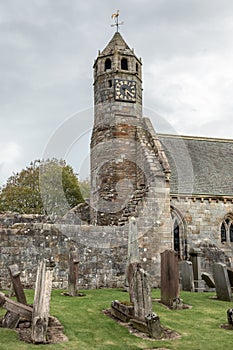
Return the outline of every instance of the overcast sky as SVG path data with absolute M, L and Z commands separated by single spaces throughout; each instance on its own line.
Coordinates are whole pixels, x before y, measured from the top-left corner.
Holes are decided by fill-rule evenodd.
M 82 177 L 86 176 L 84 162 L 88 163 L 90 130 L 92 123 L 93 89 L 92 66 L 99 50 L 104 48 L 113 35 L 111 14 L 120 9 L 120 20 L 125 22 L 120 30 L 128 45 L 134 48 L 137 56 L 142 57 L 143 69 L 144 107 L 150 110 L 146 112 L 152 119 L 157 132 L 172 132 L 182 134 L 229 138 L 233 138 L 232 114 L 233 110 L 233 0 L 52 0 L 0 0 L 0 74 L 1 78 L 0 91 L 0 185 L 13 173 L 27 166 L 32 160 L 43 158 L 52 140 L 53 144 L 62 144 L 62 138 L 66 133 L 66 147 L 61 153 Z M 75 115 L 75 125 L 71 122 Z M 69 130 L 73 136 L 69 138 Z

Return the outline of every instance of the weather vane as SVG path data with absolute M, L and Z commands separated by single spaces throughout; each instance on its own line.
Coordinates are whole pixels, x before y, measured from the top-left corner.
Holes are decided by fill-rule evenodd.
M 117 33 L 119 30 L 119 26 L 124 24 L 124 22 L 120 22 L 119 24 L 119 10 L 117 10 L 117 12 L 113 14 L 112 14 L 111 18 L 114 19 L 115 23 L 116 24 L 112 24 L 111 27 L 112 27 L 116 26 L 117 28 Z

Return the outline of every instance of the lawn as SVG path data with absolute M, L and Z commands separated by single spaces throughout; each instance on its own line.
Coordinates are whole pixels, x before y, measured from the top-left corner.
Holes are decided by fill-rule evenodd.
M 160 317 L 162 325 L 176 331 L 181 335 L 181 339 L 169 341 L 144 340 L 133 335 L 124 327 L 102 313 L 102 310 L 109 307 L 112 300 L 117 299 L 122 301 L 128 299 L 128 294 L 118 289 L 103 289 L 99 290 L 94 290 L 82 291 L 87 295 L 84 297 L 78 297 L 74 298 L 62 296 L 59 291 L 54 290 L 52 294 L 51 309 L 51 315 L 56 316 L 64 326 L 65 332 L 70 342 L 51 345 L 34 345 L 28 344 L 18 341 L 17 334 L 13 331 L 0 328 L 0 350 L 29 350 L 33 349 L 56 350 L 62 349 L 75 350 L 127 350 L 163 348 L 185 350 L 223 350 L 232 348 L 233 340 L 233 331 L 225 330 L 219 327 L 221 323 L 227 323 L 227 318 L 226 313 L 227 309 L 233 307 L 233 303 L 215 300 L 210 298 L 214 293 L 196 293 L 182 292 L 181 296 L 184 302 L 192 306 L 192 309 L 173 311 L 166 309 L 163 305 L 153 302 L 153 309 Z M 27 299 L 30 304 L 33 300 L 33 291 L 26 291 Z M 153 290 L 152 295 L 153 298 L 160 298 L 160 290 Z M 1 309 L 1 315 L 5 312 Z

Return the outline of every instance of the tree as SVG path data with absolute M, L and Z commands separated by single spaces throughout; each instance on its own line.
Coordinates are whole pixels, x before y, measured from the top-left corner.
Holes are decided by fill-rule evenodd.
M 34 214 L 63 215 L 71 208 L 84 201 L 79 186 L 78 180 L 71 166 L 66 165 L 65 161 L 61 160 L 53 159 L 52 160 L 40 161 L 38 160 L 31 162 L 30 166 L 18 173 L 14 174 L 8 179 L 6 185 L 0 190 L 0 211 L 4 212 L 8 211 L 21 213 Z
M 79 181 L 80 188 L 83 198 L 86 199 L 90 198 L 90 181 L 87 177 L 86 179 Z

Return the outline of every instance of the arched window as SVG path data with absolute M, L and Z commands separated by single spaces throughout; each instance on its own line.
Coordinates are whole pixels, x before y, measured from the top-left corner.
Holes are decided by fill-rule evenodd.
M 110 58 L 107 58 L 105 61 L 105 71 L 109 69 L 111 69 L 111 67 L 112 63 Z
M 221 243 L 228 242 L 233 242 L 233 215 L 229 214 L 224 218 L 224 219 L 222 223 L 221 224 L 221 229 L 220 227 L 221 235 Z
M 221 243 L 222 243 L 226 242 L 227 238 L 226 234 L 226 230 L 225 223 L 222 223 L 221 228 Z
M 172 227 L 173 239 L 173 243 L 174 249 L 177 253 L 180 260 L 186 260 L 188 257 L 187 235 L 186 225 L 184 220 L 182 216 L 178 210 L 173 207 L 171 207 Z
M 139 68 L 138 67 L 138 63 L 136 63 L 136 72 L 138 72 Z
M 178 254 L 179 259 L 180 257 L 180 229 L 177 219 L 175 219 L 173 226 L 174 245 L 174 249 Z
M 128 70 L 128 62 L 127 58 L 122 58 L 121 61 L 121 69 L 124 70 Z

